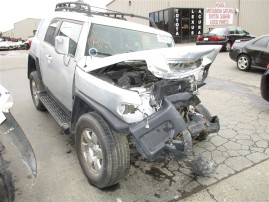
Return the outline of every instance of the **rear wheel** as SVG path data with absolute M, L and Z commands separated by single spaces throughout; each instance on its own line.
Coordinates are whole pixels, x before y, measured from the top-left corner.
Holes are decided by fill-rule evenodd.
M 224 47 L 225 51 L 228 52 L 231 50 L 232 43 L 229 41 L 227 41 Z
M 237 66 L 239 70 L 243 71 L 247 71 L 249 70 L 251 66 L 251 62 L 249 56 L 248 56 L 244 54 L 240 55 L 237 59 Z
M 76 146 L 78 158 L 83 171 L 90 182 L 92 184 L 97 187 L 102 188 L 108 187 L 112 185 L 116 184 L 122 180 L 129 170 L 130 164 L 130 157 L 129 146 L 127 136 L 120 134 L 118 134 L 111 130 L 108 124 L 96 113 L 92 112 L 81 116 L 78 121 L 76 131 Z
M 36 71 L 32 71 L 29 78 L 30 82 L 30 87 L 32 98 L 32 99 L 37 110 L 41 111 L 45 111 L 46 109 L 45 107 L 40 100 L 37 94 L 38 94 L 38 92 L 45 90 L 42 82 L 38 76 Z

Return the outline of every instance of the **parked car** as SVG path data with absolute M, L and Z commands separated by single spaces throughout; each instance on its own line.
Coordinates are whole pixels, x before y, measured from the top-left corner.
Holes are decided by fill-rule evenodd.
M 248 32 L 243 29 L 239 27 L 233 27 L 220 28 L 216 28 L 212 29 L 209 33 L 206 33 L 202 35 L 198 35 L 196 42 L 196 45 L 222 45 L 223 50 L 227 51 L 231 51 L 230 50 L 235 41 L 236 40 L 240 39 L 245 40 L 249 40 L 256 37 L 254 35 L 250 35 L 249 32 Z
M 239 70 L 244 71 L 250 70 L 251 67 L 256 68 L 262 69 L 266 69 L 267 63 L 268 65 L 269 55 L 269 35 L 263 35 L 256 38 L 246 42 L 244 41 L 236 41 L 233 46 L 229 53 L 230 58 L 235 61 L 237 62 L 237 66 Z
M 14 42 L 12 41 L 0 41 L 0 50 L 20 50 L 29 49 L 25 43 L 21 41 Z
M 269 62 L 267 65 L 267 68 L 263 75 L 262 74 L 260 88 L 262 97 L 266 100 L 269 101 Z

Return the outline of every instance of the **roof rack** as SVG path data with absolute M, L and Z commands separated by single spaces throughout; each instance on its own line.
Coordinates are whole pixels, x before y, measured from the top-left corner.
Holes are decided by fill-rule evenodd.
M 56 4 L 55 11 L 74 12 L 83 13 L 87 15 L 87 16 L 96 15 L 113 18 L 125 20 L 125 16 L 133 17 L 147 20 L 151 23 L 152 27 L 157 28 L 156 24 L 154 22 L 151 18 L 146 17 L 137 15 L 130 13 L 124 13 L 111 10 L 103 9 L 104 8 L 92 7 L 101 10 L 110 11 L 108 12 L 101 12 L 91 11 L 91 7 L 89 4 L 77 1 L 78 2 L 65 2 Z
M 89 4 L 80 2 L 62 2 L 64 3 L 60 3 L 56 4 L 55 11 L 60 11 L 73 12 L 84 13 L 88 15 L 89 17 L 91 14 L 91 8 Z

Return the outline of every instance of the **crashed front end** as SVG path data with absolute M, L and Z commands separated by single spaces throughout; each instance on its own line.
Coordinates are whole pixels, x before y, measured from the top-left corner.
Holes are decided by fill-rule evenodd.
M 220 129 L 217 117 L 205 117 L 201 114 L 195 108 L 200 102 L 199 98 L 195 95 L 199 86 L 202 86 L 208 72 L 210 66 L 221 48 L 220 46 L 189 46 L 191 47 L 174 48 L 170 48 L 121 54 L 104 58 L 88 57 L 82 60 L 80 66 L 85 67 L 77 70 L 77 88 L 81 90 L 83 94 L 89 94 L 94 98 L 96 102 L 104 106 L 119 118 L 130 125 L 129 130 L 133 137 L 138 150 L 142 155 L 151 160 L 157 159 L 160 154 L 164 152 L 175 155 L 179 155 L 184 154 L 192 148 L 192 139 L 202 134 L 207 134 L 216 132 Z

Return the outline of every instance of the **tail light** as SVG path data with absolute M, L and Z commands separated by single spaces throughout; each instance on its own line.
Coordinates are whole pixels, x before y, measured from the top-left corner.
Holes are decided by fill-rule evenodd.
M 221 41 L 225 39 L 222 37 L 217 36 L 215 37 L 211 37 L 207 40 L 212 41 Z
M 267 69 L 269 70 L 269 62 L 267 65 Z
M 202 41 L 203 40 L 203 36 L 199 35 L 197 37 L 197 41 Z

